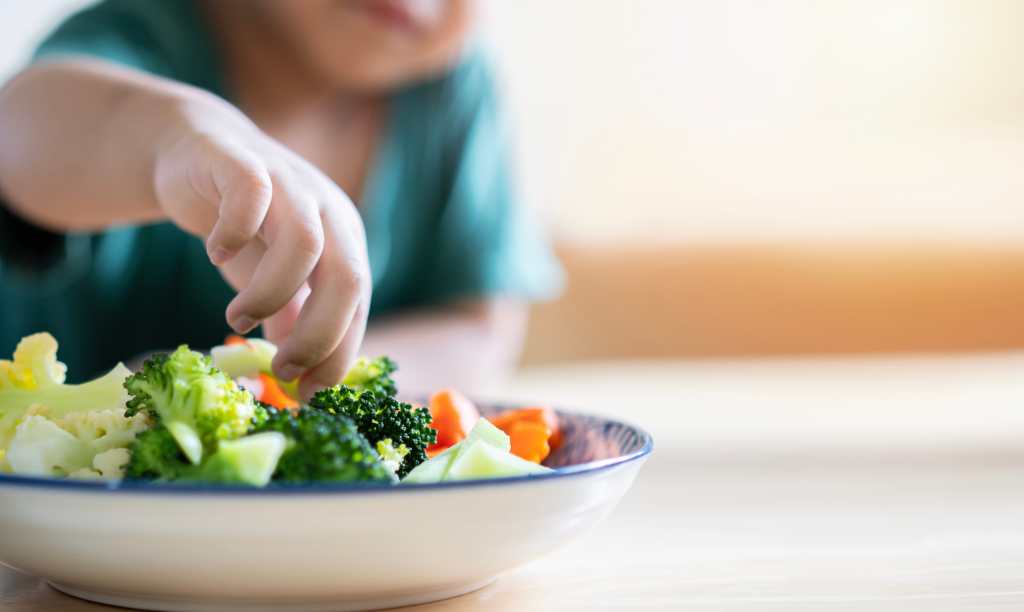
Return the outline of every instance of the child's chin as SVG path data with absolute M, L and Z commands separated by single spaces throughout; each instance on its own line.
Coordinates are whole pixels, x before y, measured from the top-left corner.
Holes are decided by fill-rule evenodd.
M 368 60 L 358 65 L 337 66 L 335 71 L 331 76 L 331 81 L 337 88 L 370 94 L 388 92 L 406 85 L 440 75 L 450 69 L 458 60 L 458 52 L 448 56 L 433 58 L 411 58 L 406 63 L 391 57 L 383 58 L 379 61 Z

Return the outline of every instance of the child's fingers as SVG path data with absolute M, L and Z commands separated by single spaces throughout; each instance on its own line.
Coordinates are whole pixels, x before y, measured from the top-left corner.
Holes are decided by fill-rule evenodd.
M 300 381 L 299 389 L 301 397 L 308 399 L 317 391 L 327 387 L 337 385 L 343 378 L 349 367 L 354 363 L 365 333 L 369 306 L 369 297 L 359 303 L 351 324 L 348 328 L 342 341 L 330 356 L 324 361 L 306 373 Z
M 262 324 L 264 337 L 279 346 L 283 345 L 286 339 L 293 329 L 300 312 L 310 292 L 308 285 L 303 285 L 284 308 L 264 320 Z
M 268 244 L 266 253 L 255 269 L 249 283 L 229 305 L 226 314 L 229 323 L 237 333 L 247 333 L 261 321 L 284 307 L 306 281 L 323 253 L 324 237 L 317 202 L 306 192 L 275 176 L 273 201 L 267 216 L 264 235 Z
M 273 192 L 273 185 L 268 171 L 255 155 L 241 148 L 227 147 L 218 153 L 211 166 L 213 180 L 220 197 L 218 219 L 207 241 L 207 252 L 214 265 L 222 265 L 255 238 L 264 221 L 271 203 Z
M 274 360 L 274 369 L 282 378 L 290 379 L 320 364 L 333 353 L 351 328 L 358 306 L 369 299 L 369 270 L 362 252 L 362 232 L 358 225 L 359 221 L 353 206 L 347 199 L 335 205 L 324 206 L 322 214 L 325 237 L 324 253 L 309 279 L 311 292 L 302 309 L 293 329 Z M 329 383 L 335 385 L 340 378 Z
M 228 261 L 219 267 L 221 274 L 236 291 L 240 291 L 249 284 L 256 268 L 266 253 L 266 246 L 261 240 L 252 240 Z

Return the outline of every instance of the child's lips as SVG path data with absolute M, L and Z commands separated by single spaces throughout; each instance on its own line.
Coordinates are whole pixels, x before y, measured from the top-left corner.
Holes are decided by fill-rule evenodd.
M 419 25 L 416 16 L 407 3 L 401 0 L 369 0 L 361 3 L 365 11 L 374 19 L 390 27 L 411 30 L 416 29 Z

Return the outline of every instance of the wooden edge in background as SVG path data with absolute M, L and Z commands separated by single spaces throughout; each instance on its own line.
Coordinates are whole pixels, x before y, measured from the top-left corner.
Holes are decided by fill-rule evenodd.
M 644 246 L 589 247 L 563 246 L 558 250 L 569 277 L 566 293 L 557 301 L 534 307 L 524 359 L 526 363 L 608 358 L 712 357 L 783 354 L 1010 349 L 1024 346 L 1024 248 L 961 244 L 905 245 L 872 244 L 802 245 Z

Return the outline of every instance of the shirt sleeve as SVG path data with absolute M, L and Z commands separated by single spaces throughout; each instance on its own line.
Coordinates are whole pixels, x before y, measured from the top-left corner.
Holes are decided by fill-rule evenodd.
M 101 59 L 193 85 L 220 94 L 220 68 L 210 40 L 210 33 L 205 26 L 192 0 L 141 1 L 137 0 L 106 0 L 72 15 L 59 25 L 37 48 L 33 57 L 34 61 L 66 56 L 85 56 Z
M 434 259 L 427 288 L 433 301 L 490 296 L 503 296 L 534 300 L 552 299 L 559 293 L 563 284 L 563 273 L 533 212 L 518 201 L 514 190 L 506 125 L 501 115 L 495 84 L 485 60 L 477 56 L 459 68 L 452 77 L 450 99 L 450 133 L 455 136 L 449 143 L 446 163 L 449 185 L 445 202 L 438 218 L 434 236 Z

